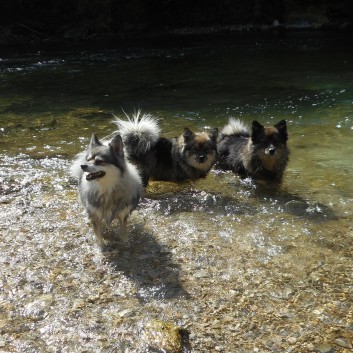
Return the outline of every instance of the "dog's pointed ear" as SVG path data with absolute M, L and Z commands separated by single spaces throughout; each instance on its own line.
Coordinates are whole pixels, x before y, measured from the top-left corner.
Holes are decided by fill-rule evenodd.
M 287 130 L 286 120 L 283 119 L 278 123 L 274 126 L 276 127 L 279 133 L 284 140 L 286 140 L 288 139 L 288 135 Z
M 110 147 L 115 154 L 121 157 L 124 157 L 124 153 L 123 142 L 121 137 L 118 133 L 118 135 L 115 135 L 111 142 L 109 144 Z
M 190 140 L 195 134 L 188 128 L 184 128 L 183 137 L 184 137 L 184 141 L 186 142 L 190 141 Z
M 279 129 L 285 129 L 287 128 L 286 121 L 287 120 L 282 119 L 284 120 L 282 120 L 275 125 L 276 128 Z
M 264 130 L 264 126 L 257 121 L 255 119 L 252 123 L 252 129 L 255 130 Z
M 93 148 L 98 146 L 102 146 L 102 144 L 99 140 L 96 133 L 93 133 L 91 137 L 90 143 L 89 146 L 90 149 L 94 149 Z
M 217 141 L 219 131 L 218 128 L 214 128 L 210 131 L 209 136 L 212 141 Z
M 251 138 L 253 142 L 254 143 L 258 143 L 262 141 L 265 136 L 265 133 L 264 126 L 255 120 L 254 120 L 252 124 L 252 129 Z

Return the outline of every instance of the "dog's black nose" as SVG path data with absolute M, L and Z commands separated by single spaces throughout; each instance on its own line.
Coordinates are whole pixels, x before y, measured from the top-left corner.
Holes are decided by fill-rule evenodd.
M 270 149 L 269 147 L 269 153 L 270 155 L 274 155 L 276 151 L 276 148 L 275 147 L 271 147 Z
M 202 154 L 203 155 L 199 155 L 198 158 L 199 163 L 202 163 L 206 161 L 207 157 L 206 156 Z
M 88 166 L 86 165 L 81 165 L 81 167 L 82 171 L 83 171 L 87 170 Z

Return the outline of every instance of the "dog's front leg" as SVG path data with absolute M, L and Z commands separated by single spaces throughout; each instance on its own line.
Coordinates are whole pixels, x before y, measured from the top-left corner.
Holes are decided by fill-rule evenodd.
M 128 242 L 127 229 L 127 224 L 128 216 L 127 214 L 124 218 L 120 218 L 119 216 L 120 228 L 120 237 L 123 242 L 126 243 Z
M 102 224 L 101 220 L 97 218 L 93 217 L 92 216 L 91 221 L 93 228 L 94 233 L 98 242 L 100 246 L 106 246 L 108 242 L 106 241 L 108 240 L 104 239 L 103 233 L 105 228 Z

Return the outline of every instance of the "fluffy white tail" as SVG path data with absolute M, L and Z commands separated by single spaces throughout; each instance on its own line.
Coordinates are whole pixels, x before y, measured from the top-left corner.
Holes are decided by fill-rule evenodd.
M 234 135 L 243 135 L 248 136 L 249 134 L 249 130 L 247 126 L 241 121 L 238 119 L 230 118 L 228 124 L 224 126 L 223 130 L 221 132 L 221 137 L 225 136 Z
M 160 131 L 158 124 L 157 118 L 150 114 L 142 114 L 140 109 L 136 112 L 135 112 L 130 116 L 124 112 L 128 120 L 123 120 L 115 117 L 114 123 L 117 125 L 118 129 L 117 133 L 121 135 L 126 149 L 129 155 L 133 156 L 133 155 L 137 156 L 142 155 L 152 148 L 159 139 Z

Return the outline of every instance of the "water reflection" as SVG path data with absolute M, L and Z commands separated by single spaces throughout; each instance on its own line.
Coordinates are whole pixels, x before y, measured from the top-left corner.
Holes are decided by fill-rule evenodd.
M 298 216 L 303 219 L 307 219 L 316 222 L 322 222 L 332 220 L 339 220 L 333 209 L 329 206 L 317 201 L 304 198 L 303 196 L 292 194 L 286 190 L 281 188 L 281 185 L 277 183 L 261 182 L 255 182 L 250 178 L 243 180 L 235 175 L 227 174 L 230 188 L 226 195 L 223 190 L 220 193 L 203 191 L 195 189 L 191 189 L 181 190 L 175 193 L 167 192 L 161 195 L 153 195 L 153 192 L 148 194 L 150 198 L 142 201 L 141 206 L 142 208 L 147 206 L 160 213 L 167 216 L 175 213 L 192 212 L 204 212 L 217 215 L 243 215 L 252 216 L 263 213 L 270 213 L 275 217 L 276 214 L 288 214 Z M 220 179 L 222 173 L 217 172 L 217 179 Z M 152 190 L 159 187 L 155 185 L 151 185 Z M 222 180 L 218 180 L 221 184 Z
M 142 208 L 146 205 L 166 216 L 176 213 L 191 212 L 204 212 L 213 214 L 226 215 L 232 214 L 233 215 L 247 214 L 250 215 L 257 211 L 252 206 L 242 202 L 241 203 L 232 197 L 228 197 L 224 195 L 219 195 L 199 190 L 185 190 L 175 194 L 168 194 L 160 196 L 156 199 L 144 200 L 141 205 Z
M 280 186 L 268 184 L 263 184 L 253 189 L 253 195 L 266 205 L 274 213 L 277 211 L 285 212 L 292 215 L 298 216 L 304 219 L 308 219 L 314 222 L 322 222 L 332 220 L 338 220 L 338 217 L 333 209 L 329 206 L 315 200 L 307 199 L 300 195 L 290 193 L 288 190 L 283 190 Z

